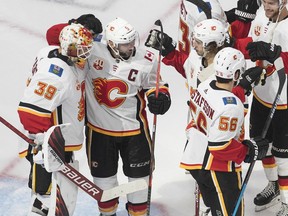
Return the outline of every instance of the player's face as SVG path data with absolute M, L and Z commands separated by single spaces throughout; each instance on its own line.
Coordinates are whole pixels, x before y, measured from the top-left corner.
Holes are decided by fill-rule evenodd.
M 279 0 L 262 0 L 262 3 L 264 7 L 266 17 L 273 20 L 274 21 L 276 21 L 278 16 L 279 10 Z
M 132 54 L 135 48 L 135 40 L 131 41 L 130 43 L 122 44 L 118 44 L 118 49 L 119 53 L 121 56 L 121 57 L 125 58 L 129 58 Z
M 199 40 L 194 37 L 192 37 L 191 43 L 192 41 L 192 46 L 195 50 L 196 52 L 199 56 L 203 56 L 204 54 L 203 42 Z

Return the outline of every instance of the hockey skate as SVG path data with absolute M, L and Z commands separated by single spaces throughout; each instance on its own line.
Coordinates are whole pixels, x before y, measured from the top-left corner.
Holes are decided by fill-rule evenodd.
M 199 216 L 209 216 L 212 214 L 210 213 L 211 211 L 210 207 L 207 207 L 204 203 L 202 197 L 200 199 L 200 203 Z
M 47 207 L 36 197 L 33 204 L 32 208 L 32 212 L 28 215 L 32 215 L 31 216 L 36 214 L 37 215 L 47 216 L 48 214 L 48 207 Z
M 256 195 L 255 199 L 254 197 L 255 211 L 258 212 L 264 210 L 280 202 L 280 193 L 278 183 L 277 181 L 269 181 L 268 185 L 265 187 L 263 191 Z
M 276 216 L 288 216 L 288 205 L 286 203 L 282 203 L 281 208 L 279 212 L 277 212 Z
M 200 216 L 211 216 L 211 212 L 210 214 L 211 210 L 209 207 L 206 207 L 206 209 L 202 208 L 200 208 L 199 215 Z

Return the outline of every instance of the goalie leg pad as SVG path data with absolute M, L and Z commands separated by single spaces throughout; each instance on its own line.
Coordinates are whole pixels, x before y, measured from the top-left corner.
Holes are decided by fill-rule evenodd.
M 63 212 L 67 212 L 67 214 L 62 214 L 65 215 L 73 215 L 76 206 L 78 191 L 78 187 L 62 174 L 59 172 L 53 172 L 52 177 L 51 201 L 49 209 L 49 213 L 48 216 L 52 215 L 55 216 L 56 209 L 57 209 Z M 73 160 L 75 161 L 68 164 L 70 165 L 77 170 L 79 170 L 79 163 L 77 160 Z

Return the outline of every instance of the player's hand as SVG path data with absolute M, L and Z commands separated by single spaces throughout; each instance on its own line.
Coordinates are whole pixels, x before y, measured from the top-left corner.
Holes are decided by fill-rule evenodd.
M 280 46 L 262 41 L 258 41 L 256 42 L 251 42 L 247 44 L 246 50 L 248 50 L 250 57 L 252 61 L 261 60 L 266 60 L 273 64 L 276 59 L 280 56 L 282 50 Z
M 150 112 L 157 115 L 159 114 L 162 115 L 168 111 L 170 107 L 171 103 L 171 100 L 169 94 L 163 92 L 159 92 L 158 95 L 157 99 L 154 91 L 148 95 L 148 107 Z
M 268 149 L 269 145 L 269 141 L 260 137 L 256 137 L 249 140 L 243 140 L 242 144 L 246 145 L 248 148 L 247 156 L 245 157 L 244 162 L 249 163 L 250 163 L 256 160 L 260 160 L 264 158 L 266 156 Z
M 161 37 L 161 32 L 158 30 L 155 29 L 151 30 L 146 40 L 145 45 L 145 46 L 154 48 L 155 49 L 159 51 L 160 51 Z M 167 55 L 174 50 L 175 50 L 176 46 L 176 43 L 170 36 L 165 33 L 163 33 L 162 53 L 162 56 L 166 56 Z
M 263 68 L 257 66 L 248 69 L 241 75 L 241 79 L 240 80 L 239 85 L 247 91 L 251 91 L 252 90 L 252 86 L 253 84 L 256 85 L 259 83 Z
M 257 2 L 257 0 L 238 0 L 237 5 L 237 7 L 235 11 L 235 18 L 238 20 L 245 22 L 250 22 L 255 19 L 257 8 L 258 10 L 259 6 Z

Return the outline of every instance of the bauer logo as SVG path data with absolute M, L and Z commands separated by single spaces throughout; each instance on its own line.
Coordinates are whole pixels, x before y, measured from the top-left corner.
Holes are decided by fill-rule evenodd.
M 61 77 L 63 72 L 63 68 L 60 67 L 56 65 L 52 64 L 51 63 L 49 70 L 49 72 L 54 74 L 60 77 Z

